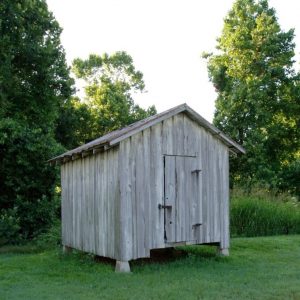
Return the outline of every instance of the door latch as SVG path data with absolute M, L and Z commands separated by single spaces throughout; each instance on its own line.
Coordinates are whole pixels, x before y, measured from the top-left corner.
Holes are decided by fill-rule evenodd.
M 191 171 L 191 173 L 195 173 L 198 174 L 203 170 L 199 169 L 194 169 L 196 170 Z
M 194 229 L 197 227 L 201 226 L 203 224 L 201 223 L 195 223 L 197 224 L 193 224 L 192 227 Z
M 166 205 L 158 204 L 158 208 L 161 209 L 171 209 L 172 207 L 172 205 Z

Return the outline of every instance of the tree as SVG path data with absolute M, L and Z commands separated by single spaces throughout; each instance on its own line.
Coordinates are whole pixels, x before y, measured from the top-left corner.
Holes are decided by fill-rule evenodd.
M 282 170 L 295 161 L 299 147 L 299 101 L 300 97 L 299 76 L 293 69 L 293 62 L 295 44 L 293 43 L 294 31 L 290 30 L 286 32 L 282 31 L 279 25 L 273 8 L 269 8 L 267 0 L 237 0 L 224 20 L 224 26 L 222 34 L 218 41 L 217 54 L 204 54 L 204 58 L 208 58 L 208 70 L 210 79 L 213 83 L 218 94 L 214 119 L 214 124 L 245 147 L 247 151 L 246 155 L 231 160 L 231 168 L 234 182 L 245 182 L 251 185 L 258 182 L 266 184 L 270 187 L 278 187 Z
M 72 148 L 78 145 L 96 138 L 109 132 L 120 128 L 156 113 L 155 107 L 151 106 L 146 110 L 134 103 L 133 96 L 136 92 L 144 92 L 145 86 L 142 73 L 135 69 L 132 58 L 125 52 L 117 52 L 111 55 L 105 54 L 102 56 L 91 54 L 87 60 L 75 59 L 73 63 L 73 71 L 76 77 L 85 81 L 85 93 L 86 97 L 80 102 L 74 99 L 72 104 L 65 108 L 64 116 L 62 113 L 60 120 L 66 125 L 58 127 L 58 134 L 62 127 L 69 127 L 65 124 L 68 120 L 65 115 L 70 115 L 69 122 L 75 114 L 82 115 L 84 122 L 75 122 L 75 131 L 78 130 L 75 134 L 78 138 L 68 145 L 65 144 L 66 139 L 66 135 L 62 134 L 59 139 L 64 145 Z M 85 126 L 79 125 L 85 123 Z
M 61 29 L 51 13 L 49 13 L 45 0 L 2 0 L 0 4 L 0 140 L 0 211 L 13 209 L 17 214 L 23 236 L 32 237 L 48 226 L 51 222 L 54 211 L 53 197 L 56 178 L 56 170 L 46 164 L 47 160 L 62 150 L 60 145 L 56 142 L 54 137 L 55 123 L 59 113 L 60 106 L 68 100 L 72 92 L 73 81 L 69 76 L 69 70 L 66 64 L 64 51 L 60 43 Z
M 63 103 L 61 107 L 59 117 L 57 121 L 56 132 L 56 140 L 60 142 L 66 149 L 72 149 L 84 144 L 91 139 L 91 132 L 93 132 L 94 121 L 95 121 L 90 107 L 86 103 L 82 101 L 77 97 L 72 97 L 70 101 Z

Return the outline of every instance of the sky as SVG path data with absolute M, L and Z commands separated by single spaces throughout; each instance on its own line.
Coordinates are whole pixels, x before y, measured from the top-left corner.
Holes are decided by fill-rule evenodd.
M 165 110 L 182 103 L 186 103 L 208 120 L 212 122 L 216 95 L 215 91 L 209 80 L 205 60 L 201 58 L 201 52 L 213 52 L 216 45 L 216 38 L 221 34 L 224 18 L 232 6 L 233 0 L 150 0 L 47 0 L 48 6 L 63 29 L 61 40 L 66 52 L 67 61 L 70 66 L 72 60 L 78 57 L 85 59 L 92 53 L 101 55 L 106 52 L 110 54 L 117 51 L 125 51 L 133 57 L 135 67 L 143 73 L 147 93 L 134 95 L 135 102 L 144 108 L 154 104 L 159 112 Z M 300 59 L 300 20 L 299 16 L 300 6 L 300 0 L 269 0 L 270 6 L 275 8 L 280 25 L 285 30 L 295 27 L 296 57 L 298 68 Z M 81 84 L 77 82 L 78 94 L 83 95 Z

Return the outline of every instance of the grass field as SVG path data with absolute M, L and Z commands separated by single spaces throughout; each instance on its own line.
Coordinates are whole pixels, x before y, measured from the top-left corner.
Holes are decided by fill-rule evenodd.
M 175 259 L 162 262 L 134 262 L 131 266 L 133 272 L 129 274 L 115 274 L 111 263 L 96 262 L 92 256 L 76 253 L 69 255 L 62 255 L 59 249 L 32 253 L 35 249 L 21 248 L 0 248 L 0 299 L 145 299 L 300 299 L 300 235 L 289 236 L 264 237 L 252 238 L 236 238 L 232 240 L 230 257 L 216 257 L 214 247 L 196 246 L 184 248 L 187 254 L 179 256 Z

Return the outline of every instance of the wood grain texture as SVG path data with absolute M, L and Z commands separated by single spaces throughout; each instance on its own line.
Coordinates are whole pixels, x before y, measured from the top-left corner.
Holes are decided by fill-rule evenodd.
M 70 247 L 103 256 L 115 258 L 115 250 L 116 228 L 115 224 L 116 216 L 116 203 L 119 199 L 118 162 L 118 151 L 115 147 L 105 152 L 68 162 L 62 166 L 62 236 L 63 244 Z

